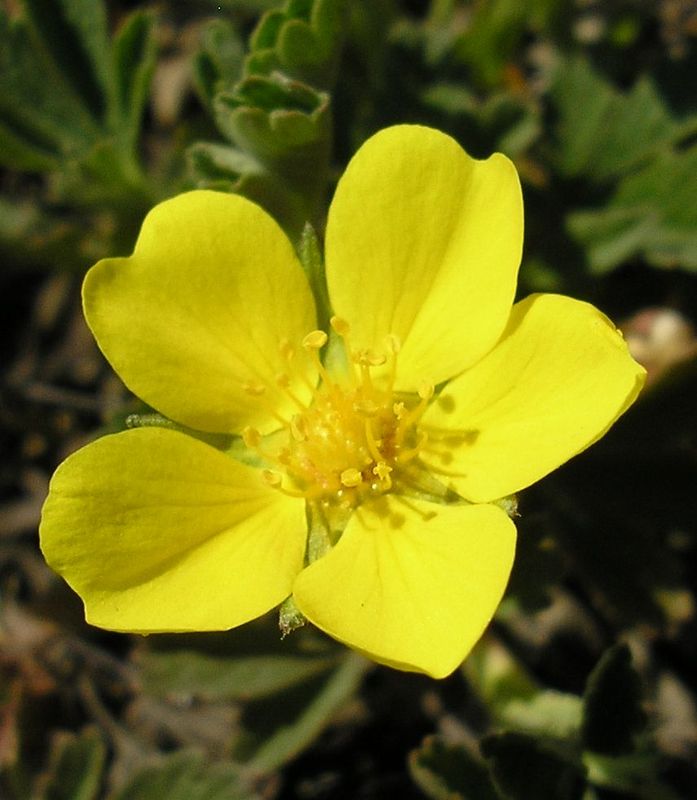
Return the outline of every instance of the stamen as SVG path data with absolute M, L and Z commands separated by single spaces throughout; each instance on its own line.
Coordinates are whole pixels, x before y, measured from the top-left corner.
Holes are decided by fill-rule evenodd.
M 350 468 L 342 471 L 340 478 L 342 484 L 349 489 L 360 485 L 362 481 L 362 476 L 360 471 L 354 468 Z
M 280 487 L 282 483 L 282 476 L 278 473 L 268 469 L 265 469 L 261 471 L 262 480 L 270 487 L 276 488 Z
M 266 452 L 261 445 L 262 439 L 261 433 L 256 429 L 250 426 L 246 426 L 242 432 L 242 438 L 245 446 L 251 450 L 255 451 L 260 458 L 269 463 L 277 465 L 283 470 L 286 466 L 284 456 L 286 451 L 282 450 L 275 455 Z
M 303 347 L 308 350 L 320 350 L 326 343 L 328 338 L 326 333 L 320 330 L 316 330 L 307 334 L 304 338 L 302 342 Z
M 282 476 L 278 473 L 271 470 L 265 469 L 261 471 L 262 479 L 268 486 L 277 490 L 283 494 L 291 497 L 309 500 L 317 497 L 321 494 L 317 489 L 305 491 L 292 490 L 282 486 Z
M 315 330 L 306 335 L 302 341 L 302 345 L 310 355 L 324 383 L 329 387 L 336 389 L 335 385 L 329 374 L 319 358 L 319 350 L 326 344 L 328 337 L 324 331 L 319 330 Z
M 350 326 L 348 322 L 344 319 L 335 315 L 330 318 L 330 324 L 333 329 L 341 338 L 345 339 L 348 337 L 350 330 Z
M 384 365 L 387 359 L 385 355 L 368 349 L 365 349 L 359 355 L 359 363 L 363 366 L 371 367 Z
M 353 403 L 352 407 L 355 412 L 363 416 L 374 417 L 380 410 L 381 406 L 380 406 L 370 399 L 367 399 L 359 401 Z
M 354 366 L 355 360 L 352 351 L 350 340 L 350 325 L 345 319 L 333 315 L 330 319 L 330 324 L 335 332 L 340 336 L 343 341 L 344 349 L 346 356 L 348 365 L 351 384 L 354 388 L 358 385 L 358 378 Z
M 308 378 L 303 369 L 298 367 L 294 361 L 296 353 L 295 349 L 288 339 L 284 337 L 279 341 L 279 352 L 284 359 L 288 362 L 288 366 L 290 373 L 305 385 L 313 396 L 316 390 L 316 386 Z
M 434 393 L 434 387 L 433 383 L 423 380 L 425 381 L 421 381 L 417 390 L 418 396 L 423 400 L 427 401 L 431 399 Z
M 413 401 L 395 399 L 393 388 L 396 381 L 396 365 L 402 342 L 393 333 L 385 337 L 381 351 L 370 348 L 352 350 L 350 340 L 351 327 L 346 319 L 336 316 L 330 318 L 331 330 L 342 340 L 349 366 L 348 377 L 342 367 L 340 376 L 332 374 L 320 358 L 320 352 L 328 342 L 328 335 L 320 330 L 311 331 L 302 340 L 302 359 L 287 339 L 279 341 L 279 352 L 287 365 L 269 384 L 251 382 L 244 387 L 262 405 L 270 404 L 279 390 L 291 399 L 299 411 L 282 422 L 287 431 L 285 442 L 272 457 L 262 451 L 265 439 L 257 429 L 248 426 L 242 434 L 245 444 L 258 453 L 269 468 L 261 473 L 266 484 L 290 496 L 311 500 L 318 499 L 334 509 L 359 507 L 367 495 L 375 496 L 391 490 L 394 476 L 401 478 L 411 470 L 409 462 L 418 457 L 428 440 L 426 433 L 415 428 L 434 395 L 434 385 L 426 380 L 418 384 Z M 311 390 L 311 399 L 303 404 L 304 392 L 294 393 L 301 379 Z M 310 386 L 309 375 L 321 377 L 316 386 Z M 381 367 L 379 383 L 375 378 L 374 369 Z M 307 376 L 299 374 L 307 368 Z
M 417 388 L 417 393 L 420 399 L 418 404 L 405 415 L 399 419 L 399 426 L 396 439 L 397 444 L 401 444 L 409 428 L 413 426 L 420 418 L 426 410 L 435 391 L 434 386 L 431 382 L 426 381 L 422 381 Z
M 365 352 L 356 354 L 356 361 L 359 365 L 361 378 L 364 388 L 373 394 L 375 390 L 370 373 L 370 365 L 367 360 Z
M 390 474 L 393 470 L 385 461 L 379 461 L 372 471 L 384 486 L 384 490 L 389 490 L 392 485 Z
M 407 413 L 407 409 L 404 403 L 400 401 L 393 404 L 392 410 L 397 420 L 402 420 Z
M 365 419 L 365 432 L 366 440 L 370 454 L 375 461 L 378 462 L 383 461 L 383 454 L 380 452 L 378 442 L 374 437 L 370 419 Z
M 242 432 L 242 438 L 245 446 L 251 449 L 255 449 L 260 446 L 262 437 L 258 430 L 250 426 L 246 426 Z

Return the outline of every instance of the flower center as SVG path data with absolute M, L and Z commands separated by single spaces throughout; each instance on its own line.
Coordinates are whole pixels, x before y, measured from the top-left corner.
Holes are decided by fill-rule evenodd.
M 417 456 L 425 441 L 425 435 L 418 430 L 418 422 L 433 394 L 433 385 L 424 382 L 415 397 L 399 396 L 393 391 L 400 342 L 392 335 L 385 341 L 385 353 L 351 349 L 348 323 L 334 316 L 330 324 L 342 341 L 347 369 L 329 371 L 320 360 L 319 352 L 329 339 L 323 331 L 313 331 L 304 338 L 303 345 L 315 363 L 321 377 L 321 385 L 312 388 L 312 400 L 305 406 L 291 394 L 299 412 L 284 424 L 284 441 L 276 452 L 270 453 L 262 448 L 261 436 L 255 429 L 247 428 L 243 433 L 244 442 L 275 467 L 264 471 L 264 480 L 286 493 L 311 499 L 322 498 L 351 508 L 366 498 L 389 491 Z M 278 385 L 290 393 L 288 376 L 279 376 Z M 282 351 L 291 363 L 293 350 L 284 344 Z M 376 368 L 384 368 L 378 379 L 375 375 Z

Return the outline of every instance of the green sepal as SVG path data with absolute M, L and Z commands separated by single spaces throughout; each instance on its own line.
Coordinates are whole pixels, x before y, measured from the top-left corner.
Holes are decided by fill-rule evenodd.
M 329 331 L 329 322 L 331 311 L 327 285 L 324 260 L 321 247 L 315 230 L 310 222 L 306 222 L 301 234 L 298 246 L 298 254 L 315 299 L 317 314 L 318 329 Z
M 335 80 L 348 6 L 345 0 L 289 0 L 281 10 L 271 10 L 263 16 L 251 38 L 251 51 L 245 63 L 246 75 L 259 74 L 268 75 L 275 71 L 281 71 L 291 77 L 321 88 L 330 88 Z
M 196 144 L 190 151 L 189 162 L 199 185 L 208 186 L 225 181 L 235 190 L 261 205 L 279 221 L 293 238 L 298 238 L 306 221 L 319 218 L 328 171 L 331 145 L 331 124 L 328 95 L 276 73 L 268 77 L 253 76 L 244 80 L 231 91 L 218 94 L 214 102 L 216 121 L 221 132 L 236 146 L 226 154 L 223 146 Z
M 144 427 L 161 427 L 188 435 L 222 451 L 229 452 L 235 437 L 231 434 L 202 432 L 177 423 L 158 413 L 135 413 L 128 416 L 125 423 L 128 429 L 132 429 Z
M 278 624 L 283 638 L 306 624 L 307 620 L 295 603 L 293 596 L 291 595 L 283 601 L 279 608 L 279 615 Z

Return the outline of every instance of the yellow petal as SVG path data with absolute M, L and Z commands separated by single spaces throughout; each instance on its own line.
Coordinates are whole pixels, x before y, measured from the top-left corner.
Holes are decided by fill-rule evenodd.
M 294 597 L 299 608 L 318 628 L 379 662 L 400 669 L 423 672 L 437 678 L 448 676 L 463 660 L 486 628 L 503 594 L 514 558 L 515 528 L 503 511 L 493 506 L 442 506 L 411 500 L 407 506 L 389 495 L 361 506 L 351 518 L 336 548 L 304 570 L 294 584 Z
M 485 502 L 514 493 L 539 479 L 599 439 L 638 396 L 646 372 L 630 356 L 622 336 L 605 316 L 592 306 L 560 295 L 534 295 L 515 305 L 506 330 L 499 344 L 477 365 L 448 384 L 423 417 L 423 427 L 429 435 L 429 446 L 422 452 L 423 461 L 438 474 L 439 470 L 461 495 L 475 502 Z
M 112 630 L 136 632 L 224 630 L 244 623 L 273 608 L 289 595 L 294 577 L 302 566 L 306 527 L 304 503 L 278 493 L 262 484 L 258 472 L 183 434 L 164 429 L 141 429 L 104 437 L 70 456 L 53 476 L 40 527 L 41 546 L 47 561 L 83 599 L 89 623 Z
M 101 260 L 87 274 L 83 291 L 86 318 L 103 352 L 129 388 L 157 410 L 179 422 L 204 431 L 238 432 L 248 424 L 267 432 L 278 427 L 271 412 L 289 413 L 292 402 L 274 386 L 277 375 L 289 369 L 287 361 L 279 352 L 279 343 L 285 338 L 297 343 L 316 326 L 313 298 L 291 245 L 279 227 L 264 211 L 243 197 L 208 191 L 192 191 L 161 203 L 147 215 L 132 257 Z M 245 391 L 244 385 L 268 386 L 264 399 Z M 296 359 L 313 381 L 315 375 L 302 351 Z M 292 377 L 291 388 L 305 397 L 308 391 L 298 378 Z
M 401 341 L 397 389 L 415 390 L 423 379 L 438 383 L 462 371 L 489 350 L 504 329 L 513 300 L 522 245 L 523 221 L 521 191 L 515 168 L 507 158 L 497 153 L 485 161 L 472 160 L 451 137 L 429 128 L 405 125 L 389 128 L 373 136 L 359 149 L 340 181 L 330 208 L 326 236 L 326 265 L 330 297 L 335 313 L 349 322 L 355 347 L 382 350 L 385 337 L 394 333 Z

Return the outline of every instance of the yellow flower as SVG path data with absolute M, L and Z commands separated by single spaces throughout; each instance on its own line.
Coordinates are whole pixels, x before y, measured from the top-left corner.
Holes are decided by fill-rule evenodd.
M 227 452 L 173 428 L 142 428 L 106 436 L 70 456 L 56 471 L 43 513 L 41 540 L 46 559 L 84 599 L 88 622 L 111 630 L 139 632 L 227 630 L 265 613 L 292 595 L 299 610 L 321 630 L 382 663 L 442 678 L 456 668 L 485 629 L 503 594 L 514 556 L 515 527 L 497 501 L 523 489 L 598 439 L 637 396 L 644 374 L 609 321 L 591 305 L 556 295 L 535 295 L 512 306 L 522 245 L 522 200 L 515 168 L 502 154 L 477 162 L 445 134 L 415 125 L 384 129 L 363 145 L 337 186 L 326 229 L 326 274 L 333 317 L 329 332 L 318 331 L 313 296 L 292 246 L 275 222 L 260 208 L 239 196 L 196 190 L 160 204 L 147 216 L 132 257 L 103 260 L 90 270 L 84 284 L 84 312 L 102 351 L 131 390 L 176 423 L 203 432 L 236 434 Z

